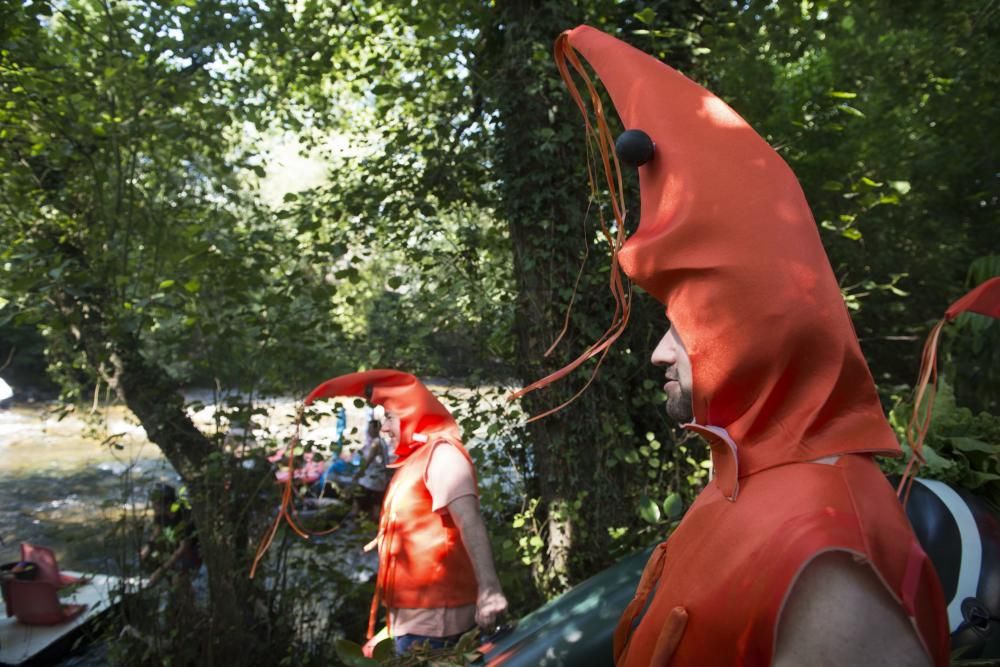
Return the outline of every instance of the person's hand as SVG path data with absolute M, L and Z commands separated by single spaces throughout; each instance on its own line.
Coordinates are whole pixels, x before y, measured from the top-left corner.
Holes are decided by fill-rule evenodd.
M 486 632 L 491 632 L 495 629 L 499 619 L 508 607 L 508 601 L 500 589 L 496 588 L 481 589 L 477 598 L 475 619 L 478 626 Z
M 377 644 L 384 638 L 377 634 L 370 639 L 362 646 L 362 652 L 365 657 L 372 658 L 374 649 Z

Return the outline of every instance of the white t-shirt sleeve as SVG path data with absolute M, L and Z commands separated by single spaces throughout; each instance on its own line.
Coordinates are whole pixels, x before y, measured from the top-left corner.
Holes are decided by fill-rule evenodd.
M 447 505 L 456 499 L 467 495 L 478 496 L 473 468 L 471 464 L 455 446 L 447 442 L 442 442 L 436 445 L 429 462 L 425 481 L 432 498 L 432 511 L 446 511 Z

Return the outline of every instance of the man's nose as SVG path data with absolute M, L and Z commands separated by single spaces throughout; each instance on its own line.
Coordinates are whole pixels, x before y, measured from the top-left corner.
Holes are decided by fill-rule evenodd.
M 676 351 L 668 335 L 665 335 L 659 342 L 655 348 L 651 356 L 651 361 L 654 366 L 670 366 L 677 362 Z

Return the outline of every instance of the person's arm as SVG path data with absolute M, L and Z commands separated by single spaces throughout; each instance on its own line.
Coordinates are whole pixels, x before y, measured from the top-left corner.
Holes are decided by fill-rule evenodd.
M 185 538 L 173 553 L 170 558 L 155 571 L 147 580 L 145 584 L 147 588 L 155 586 L 172 567 L 181 559 L 184 554 L 191 546 L 191 538 Z
M 779 621 L 773 667 L 789 667 L 803 665 L 814 667 L 857 665 L 904 667 L 929 667 L 932 663 L 908 617 L 868 565 L 858 562 L 847 552 L 831 552 L 819 556 L 807 566 L 793 586 Z
M 361 463 L 352 476 L 352 481 L 357 482 L 361 477 L 367 468 L 372 464 L 379 452 L 379 450 L 374 441 L 363 450 Z
M 149 557 L 152 551 L 153 545 L 162 532 L 161 526 L 157 524 L 158 525 L 154 525 L 152 533 L 150 537 L 140 550 L 139 557 L 140 561 L 142 561 Z
M 508 603 L 502 591 L 493 560 L 491 549 L 486 530 L 480 511 L 478 498 L 473 495 L 466 495 L 455 499 L 448 504 L 447 508 L 460 531 L 463 543 L 472 563 L 478 587 L 476 622 L 479 627 L 488 630 L 493 629 L 499 616 L 507 609 Z

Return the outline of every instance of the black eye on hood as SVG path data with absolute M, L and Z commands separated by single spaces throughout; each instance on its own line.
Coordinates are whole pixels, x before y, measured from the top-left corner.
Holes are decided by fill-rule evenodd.
M 651 138 L 644 131 L 637 129 L 629 129 L 622 133 L 615 142 L 615 151 L 620 161 L 632 167 L 638 167 L 648 162 L 653 158 L 655 146 Z

